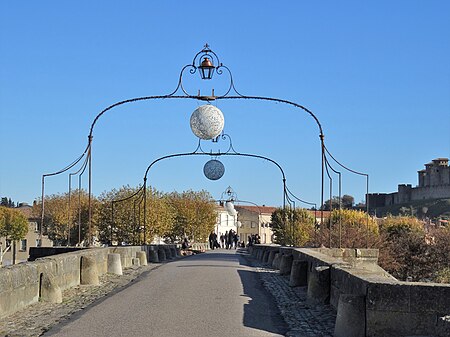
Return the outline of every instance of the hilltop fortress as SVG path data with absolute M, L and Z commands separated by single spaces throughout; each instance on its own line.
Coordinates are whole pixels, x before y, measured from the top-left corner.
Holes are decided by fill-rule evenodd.
M 368 199 L 370 208 L 374 208 L 406 203 L 413 201 L 433 199 L 443 199 L 450 198 L 450 168 L 448 165 L 449 158 L 438 158 L 431 161 L 431 163 L 425 164 L 425 169 L 418 171 L 418 186 L 414 187 L 410 184 L 402 184 L 398 185 L 398 191 L 393 193 L 373 193 L 368 195 Z

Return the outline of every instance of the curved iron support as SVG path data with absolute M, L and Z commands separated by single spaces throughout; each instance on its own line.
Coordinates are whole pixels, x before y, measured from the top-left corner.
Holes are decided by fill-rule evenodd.
M 221 139 L 226 139 L 228 138 L 230 142 L 230 146 L 227 152 L 220 152 L 212 153 L 214 152 L 207 153 L 202 150 L 200 143 L 200 140 L 195 152 L 180 153 L 163 156 L 153 161 L 147 168 L 145 172 L 143 180 L 144 180 L 143 186 L 144 192 L 144 207 L 143 211 L 144 215 L 143 223 L 144 231 L 144 244 L 146 244 L 146 234 L 147 230 L 146 225 L 146 217 L 147 211 L 146 194 L 147 180 L 149 171 L 153 165 L 160 161 L 167 159 L 178 157 L 188 156 L 203 155 L 215 157 L 226 156 L 239 156 L 257 158 L 266 160 L 276 165 L 280 171 L 282 175 L 283 185 L 283 207 L 285 207 L 286 185 L 286 177 L 283 169 L 277 162 L 270 158 L 264 156 L 252 154 L 243 153 L 239 153 L 235 151 L 232 145 L 231 137 L 227 134 L 223 134 Z M 113 201 L 115 202 L 119 202 L 124 200 Z M 133 195 L 128 198 L 134 197 Z M 234 152 L 229 152 L 232 150 Z
M 339 219 L 339 248 L 341 248 L 341 243 L 342 223 L 342 217 L 341 212 L 342 208 L 341 197 L 341 172 L 334 169 L 327 159 L 326 154 L 325 157 L 325 162 L 327 169 L 327 174 L 328 172 L 328 168 L 330 168 L 334 173 L 338 175 L 338 199 Z M 330 189 L 330 213 L 332 210 L 332 199 L 331 186 Z M 332 248 L 331 245 L 331 213 L 330 216 L 330 248 Z M 330 185 L 331 183 L 331 177 L 330 179 Z
M 88 145 L 82 154 L 70 164 L 58 171 L 51 173 L 44 174 L 42 175 L 41 188 L 41 204 L 42 202 L 41 211 L 41 223 L 39 227 L 39 238 L 38 246 L 39 248 L 42 244 L 42 237 L 43 233 L 42 232 L 44 224 L 45 204 L 45 178 L 48 177 L 58 175 L 65 172 L 73 167 L 81 161 L 81 160 L 86 154 L 89 148 L 89 143 Z
M 113 108 L 126 104 L 141 101 L 160 99 L 190 99 L 207 101 L 211 101 L 221 99 L 240 99 L 261 100 L 287 104 L 300 109 L 308 113 L 315 121 L 319 129 L 319 136 L 321 144 L 321 159 L 322 163 L 321 176 L 321 204 L 323 205 L 324 188 L 325 162 L 325 154 L 326 148 L 324 142 L 324 135 L 321 123 L 317 117 L 312 111 L 301 105 L 294 102 L 278 98 L 257 96 L 246 96 L 239 93 L 235 87 L 231 71 L 219 61 L 217 54 L 212 51 L 207 44 L 203 49 L 195 55 L 192 64 L 185 65 L 180 72 L 178 83 L 176 89 L 169 94 L 134 98 L 125 100 L 112 104 L 97 114 L 91 125 L 88 138 L 88 145 L 83 155 L 88 151 L 89 161 L 88 160 L 89 172 L 89 186 L 88 190 L 89 198 L 89 245 L 91 242 L 92 204 L 91 206 L 92 192 L 92 147 L 93 131 L 96 124 L 100 117 Z M 217 66 L 214 66 L 217 74 L 221 75 L 224 68 L 230 76 L 230 85 L 227 91 L 222 96 L 215 96 L 214 93 L 210 96 L 191 95 L 183 88 L 183 74 L 188 68 L 190 74 L 194 74 L 201 65 L 196 61 L 207 55 L 217 62 Z M 42 200 L 43 204 L 42 209 L 42 224 L 44 215 L 44 177 L 61 173 L 68 169 L 67 168 L 53 174 L 43 175 L 43 185 L 42 192 L 43 196 Z M 234 92 L 237 96 L 229 96 L 230 92 Z M 176 95 L 180 90 L 184 95 Z M 72 166 L 79 162 L 81 156 Z M 321 217 L 323 220 L 323 207 Z
M 369 174 L 356 171 L 349 168 L 341 163 L 330 153 L 328 149 L 324 146 L 325 151 L 333 160 L 336 163 L 341 167 L 350 172 L 361 176 L 365 176 L 366 178 L 366 248 L 368 248 L 368 244 L 369 226 L 369 196 L 368 198 L 369 190 Z
M 111 221 L 110 238 L 111 244 L 112 246 L 113 238 L 113 233 L 115 225 L 114 218 L 114 203 L 122 202 L 130 199 L 134 197 L 140 193 L 141 191 L 145 190 L 144 186 L 141 186 L 138 190 L 129 196 L 126 197 L 121 199 L 111 201 Z
M 88 161 L 88 157 L 87 155 L 82 165 L 76 172 L 70 173 L 68 175 L 69 184 L 68 191 L 68 242 L 68 246 L 70 246 L 70 229 L 71 221 L 70 217 L 71 199 L 71 190 L 72 176 L 74 176 L 78 174 L 80 174 L 80 176 L 84 173 L 87 166 Z M 79 187 L 79 197 L 78 212 L 81 213 L 81 190 Z M 79 236 L 81 236 L 81 229 L 79 228 Z M 81 226 L 81 220 L 79 224 L 79 227 Z

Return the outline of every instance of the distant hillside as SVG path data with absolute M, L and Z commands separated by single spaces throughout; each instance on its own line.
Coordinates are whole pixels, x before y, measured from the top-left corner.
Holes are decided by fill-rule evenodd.
M 375 208 L 377 217 L 385 216 L 388 214 L 396 215 L 405 214 L 410 215 L 412 208 L 414 215 L 420 218 L 426 216 L 433 219 L 439 217 L 450 219 L 450 199 L 434 199 L 430 200 L 411 201 L 407 203 Z

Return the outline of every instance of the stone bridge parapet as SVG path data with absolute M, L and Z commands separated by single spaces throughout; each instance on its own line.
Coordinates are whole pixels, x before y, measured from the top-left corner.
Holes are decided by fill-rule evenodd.
M 98 276 L 108 272 L 115 273 L 121 272 L 121 268 L 128 268 L 137 264 L 142 265 L 141 260 L 145 259 L 149 262 L 158 263 L 168 259 L 173 259 L 180 255 L 178 245 L 148 245 L 144 246 L 123 246 L 99 248 L 79 249 L 66 253 L 62 247 L 63 254 L 51 255 L 59 252 L 57 248 L 47 251 L 36 252 L 37 256 L 47 256 L 38 258 L 34 261 L 0 268 L 0 318 L 5 317 L 13 313 L 41 300 L 57 303 L 61 302 L 61 294 L 64 290 L 82 284 L 95 284 L 98 280 Z M 108 257 L 116 257 L 114 267 L 110 267 Z M 158 255 L 158 251 L 165 254 Z
M 249 248 L 251 255 L 270 266 L 280 270 L 281 275 L 290 269 L 290 286 L 307 286 L 307 300 L 312 303 L 329 304 L 337 310 L 337 314 L 334 337 L 342 337 L 434 336 L 441 337 L 450 337 L 450 285 L 446 284 L 407 282 L 398 281 L 377 264 L 379 250 L 371 249 L 343 249 L 282 247 L 277 245 L 255 245 Z

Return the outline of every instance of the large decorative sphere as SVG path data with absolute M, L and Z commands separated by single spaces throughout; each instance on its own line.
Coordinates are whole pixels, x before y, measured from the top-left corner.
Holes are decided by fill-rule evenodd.
M 224 127 L 224 117 L 221 111 L 216 107 L 210 104 L 206 104 L 199 107 L 192 113 L 190 120 L 190 125 L 192 130 L 195 135 L 201 139 L 206 140 L 210 140 L 215 138 L 220 135 Z
M 224 165 L 219 161 L 218 160 L 212 159 L 207 162 L 204 166 L 203 170 L 206 177 L 211 180 L 216 180 L 220 179 L 223 175 L 225 171 Z
M 234 205 L 232 202 L 233 201 L 226 201 L 224 207 L 228 214 L 228 215 L 232 216 L 236 216 L 237 215 L 237 211 L 235 210 Z

